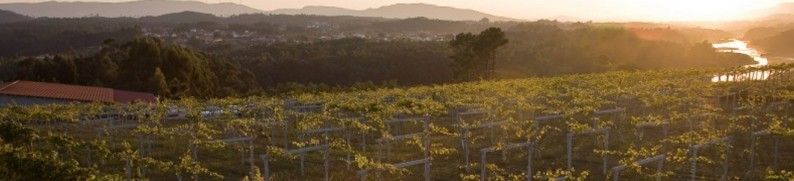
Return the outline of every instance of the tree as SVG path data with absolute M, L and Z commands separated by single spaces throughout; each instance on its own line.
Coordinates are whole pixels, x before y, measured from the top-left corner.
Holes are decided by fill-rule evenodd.
M 457 68 L 455 72 L 456 76 L 459 80 L 471 80 L 477 78 L 493 78 L 495 75 L 495 60 L 496 50 L 500 47 L 508 43 L 504 33 L 500 28 L 489 28 L 477 35 L 469 33 L 463 33 L 456 35 L 455 39 L 450 42 L 450 46 L 453 48 L 454 54 L 450 56 L 457 64 Z
M 500 28 L 496 28 L 492 27 L 480 33 L 478 40 L 479 40 L 478 47 L 479 50 L 478 55 L 482 58 L 486 59 L 489 63 L 489 68 L 488 77 L 492 79 L 495 75 L 495 66 L 496 64 L 495 59 L 496 51 L 498 48 L 507 44 L 509 40 L 505 38 L 505 34 Z
M 477 67 L 477 63 L 476 53 L 474 47 L 476 43 L 477 36 L 470 33 L 462 33 L 457 35 L 450 43 L 450 45 L 453 49 L 453 54 L 449 57 L 454 60 L 456 64 L 455 73 L 455 78 L 459 80 L 470 80 L 474 77 L 476 77 L 477 71 L 475 71 Z
M 4 81 L 26 80 L 105 87 L 133 91 L 141 91 L 155 93 L 165 98 L 184 97 L 197 97 L 206 98 L 248 94 L 258 86 L 252 73 L 238 64 L 229 61 L 216 56 L 212 56 L 177 45 L 169 44 L 157 38 L 145 37 L 118 45 L 108 40 L 99 52 L 93 55 L 61 54 L 50 57 L 39 58 L 33 57 L 5 62 L 0 62 L 0 78 Z
M 151 75 L 154 75 L 154 67 L 161 67 L 163 57 L 162 52 L 163 42 L 155 38 L 142 38 L 140 39 L 136 39 L 130 42 L 126 45 L 128 58 L 121 60 L 119 64 L 123 68 L 119 70 L 119 74 L 117 86 L 129 90 L 134 90 L 138 91 L 151 89 L 151 87 L 147 87 L 147 83 Z
M 58 70 L 54 70 L 58 72 L 58 76 L 57 80 L 60 82 L 69 83 L 76 83 L 78 80 L 78 71 L 77 66 L 72 58 L 60 56 L 55 56 L 54 60 L 53 58 L 53 63 L 62 68 Z
M 152 77 L 152 85 L 153 83 L 155 90 L 154 88 L 153 92 L 157 93 L 158 96 L 168 97 L 170 96 L 168 84 L 167 84 L 165 76 L 159 67 L 158 67 L 156 68 L 155 69 L 154 74 Z

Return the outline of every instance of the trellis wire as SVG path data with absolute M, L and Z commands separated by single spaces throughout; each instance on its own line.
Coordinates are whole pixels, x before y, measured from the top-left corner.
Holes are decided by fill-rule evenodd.
M 249 159 L 248 160 L 250 163 L 251 168 L 253 168 L 254 164 L 254 150 L 253 143 L 254 139 L 253 137 L 245 136 L 241 136 L 237 137 L 231 137 L 220 140 L 218 140 L 228 144 L 235 144 L 244 143 L 248 144 Z M 243 153 L 242 160 L 243 164 L 246 162 L 245 157 L 244 151 Z
M 326 181 L 330 180 L 329 170 L 330 170 L 329 156 L 328 156 L 330 148 L 328 144 L 320 145 L 291 150 L 286 150 L 286 154 L 292 155 L 309 153 L 310 152 L 321 151 L 323 155 L 323 160 L 324 180 Z M 263 162 L 263 176 L 265 180 L 270 180 L 270 171 L 269 166 L 270 154 L 261 154 L 260 157 Z
M 664 166 L 664 163 L 666 159 L 666 155 L 662 154 L 640 160 L 633 162 L 632 165 L 643 166 L 652 163 L 657 163 L 657 172 L 661 172 Z M 620 177 L 620 173 L 628 167 L 627 165 L 621 165 L 612 168 L 612 172 L 613 180 L 615 181 L 619 181 Z M 661 175 L 657 175 L 655 180 L 659 181 L 662 179 Z
M 573 160 L 572 156 L 573 146 L 574 137 L 576 136 L 594 134 L 599 134 L 599 133 L 604 135 L 604 139 L 603 144 L 605 150 L 609 149 L 609 128 L 599 128 L 597 129 L 591 129 L 583 132 L 575 133 L 568 133 L 566 136 L 567 150 L 566 148 L 567 156 L 567 165 L 570 170 L 574 169 L 572 162 Z M 605 176 L 608 172 L 607 168 L 608 164 L 607 156 L 603 154 L 602 158 L 602 162 L 603 168 L 602 172 Z
M 750 137 L 751 141 L 750 154 L 750 170 L 753 171 L 755 170 L 756 145 L 759 138 L 765 136 L 773 136 L 769 130 L 764 130 L 760 131 L 757 131 L 752 133 Z M 779 159 L 780 155 L 779 154 L 778 141 L 777 136 L 771 139 L 773 139 L 773 162 L 772 167 L 776 169 L 779 165 Z
M 455 113 L 455 119 L 459 126 L 460 142 L 462 152 L 464 159 L 464 164 L 468 170 L 468 165 L 470 165 L 470 159 L 469 154 L 470 154 L 468 138 L 467 136 L 470 131 L 476 129 L 480 129 L 485 128 L 492 129 L 492 128 L 500 125 L 505 122 L 491 122 L 474 126 L 468 126 L 469 123 L 465 122 L 467 117 L 473 117 L 480 116 L 484 117 L 487 116 L 488 112 L 480 109 L 473 110 L 467 110 L 463 112 L 459 112 Z M 492 135 L 488 137 L 493 143 L 493 137 Z M 479 118 L 482 120 L 487 120 L 487 118 Z
M 98 120 L 93 120 L 100 124 L 105 123 L 106 125 L 94 129 L 96 133 L 98 138 L 104 138 L 104 135 L 112 133 L 110 130 L 129 130 L 137 128 L 140 124 L 136 120 L 128 119 L 129 117 L 122 114 L 112 114 L 115 116 L 109 116 L 105 118 Z M 142 136 L 138 135 L 137 137 L 139 144 L 139 152 L 140 156 L 144 156 L 146 153 L 150 153 L 152 148 L 151 144 L 152 140 L 146 136 Z M 125 165 L 125 174 L 128 180 L 132 179 L 132 170 L 133 164 L 131 159 L 127 159 Z M 91 162 L 92 153 L 89 149 L 86 154 L 87 154 L 87 161 L 90 166 Z M 146 174 L 145 167 L 142 174 Z
M 691 158 L 689 159 L 691 160 L 690 167 L 690 180 L 696 180 L 697 178 L 697 163 L 698 153 L 700 149 L 712 146 L 721 143 L 723 143 L 727 145 L 731 145 L 730 144 L 731 137 L 722 137 L 724 138 L 720 138 L 712 140 L 708 142 L 696 145 L 690 147 Z M 727 156 L 726 157 L 725 163 L 721 164 L 723 165 L 723 172 L 721 180 L 723 180 L 727 179 L 727 171 L 728 167 Z M 731 149 L 726 149 L 725 148 L 726 152 L 730 150 Z
M 404 140 L 420 136 L 422 137 L 422 146 L 424 147 L 424 151 L 422 151 L 423 158 L 394 164 L 392 165 L 398 169 L 419 165 L 423 165 L 423 178 L 427 181 L 431 180 L 430 169 L 431 162 L 430 151 L 431 150 L 429 134 L 429 127 L 430 119 L 429 115 L 424 117 L 416 118 L 405 118 L 393 119 L 386 121 L 387 130 L 391 132 L 392 124 L 404 123 L 406 122 L 421 121 L 423 131 L 419 132 L 407 133 L 396 135 L 390 138 L 381 138 L 377 140 L 378 144 L 382 146 L 378 148 L 386 147 L 386 152 L 379 151 L 378 161 L 380 162 L 387 157 L 391 156 L 391 142 Z M 370 170 L 368 169 L 364 169 L 357 172 L 361 180 L 366 180 Z
M 303 139 L 308 135 L 314 135 L 318 134 L 324 137 L 322 140 L 327 144 L 329 133 L 336 132 L 341 132 L 346 130 L 345 128 L 337 127 L 328 127 L 324 128 L 319 129 L 306 131 L 301 133 L 299 139 L 302 141 L 307 141 Z M 300 161 L 300 172 L 303 177 L 305 174 L 305 152 L 295 152 L 298 154 Z M 328 151 L 327 149 L 326 152 Z M 323 153 L 326 154 L 328 153 Z M 328 158 L 323 158 L 326 159 Z
M 662 132 L 662 137 L 667 137 L 669 133 L 670 125 L 669 121 L 666 121 L 662 123 L 658 123 L 642 122 L 635 125 L 635 126 L 638 132 L 639 140 L 642 141 L 644 140 L 645 132 L 646 129 L 655 128 L 661 128 Z
M 543 125 L 554 122 L 561 122 L 561 123 L 565 121 L 564 118 L 565 116 L 562 114 L 555 114 L 551 115 L 546 115 L 535 117 L 532 125 L 532 129 L 537 130 Z M 543 145 L 536 145 L 540 143 L 533 143 L 535 148 L 530 152 L 532 154 L 528 154 L 529 160 L 532 160 L 533 154 L 535 153 L 534 149 L 538 148 L 536 147 L 540 147 Z M 532 175 L 528 173 L 529 179 L 530 177 L 531 179 Z M 539 140 L 534 140 L 537 141 Z M 538 150 L 541 151 L 543 150 Z
M 429 166 L 431 162 L 431 158 L 424 158 L 422 159 L 409 161 L 395 164 L 392 165 L 397 169 L 401 169 L 413 166 L 420 165 L 424 165 L 425 169 L 424 174 L 425 181 L 429 181 L 431 180 Z M 358 174 L 362 181 L 366 181 L 367 179 L 367 175 L 369 174 L 369 170 L 361 170 L 356 173 Z
M 284 101 L 284 106 L 286 109 L 298 114 L 298 116 L 305 116 L 312 113 L 317 113 L 321 111 L 325 108 L 322 103 L 316 103 L 302 104 L 295 100 L 290 99 Z M 293 118 L 287 118 L 287 120 L 283 120 L 283 149 L 290 149 L 290 140 L 289 133 L 291 124 L 294 122 Z
M 531 180 L 532 174 L 532 153 L 535 145 L 528 141 L 524 143 L 518 143 L 510 144 L 501 148 L 493 147 L 484 148 L 480 150 L 481 154 L 481 163 L 480 161 L 481 167 L 480 180 L 485 181 L 487 178 L 487 154 L 491 152 L 500 151 L 504 151 L 512 149 L 516 149 L 526 147 L 528 156 L 527 157 L 527 168 L 526 173 L 527 177 L 526 180 Z

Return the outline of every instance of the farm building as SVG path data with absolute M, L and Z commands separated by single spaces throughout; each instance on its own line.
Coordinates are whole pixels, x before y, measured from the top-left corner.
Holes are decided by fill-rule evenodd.
M 25 106 L 29 105 L 56 104 L 82 102 L 121 103 L 143 102 L 150 103 L 157 103 L 158 99 L 155 95 L 150 93 L 116 90 L 109 88 L 84 86 L 28 81 L 15 81 L 4 84 L 0 84 L 0 106 L 19 105 Z

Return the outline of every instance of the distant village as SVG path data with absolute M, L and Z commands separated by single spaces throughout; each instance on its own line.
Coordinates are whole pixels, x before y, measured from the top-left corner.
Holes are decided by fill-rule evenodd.
M 336 40 L 350 38 L 359 38 L 377 41 L 393 41 L 398 40 L 421 41 L 448 41 L 454 38 L 454 34 L 441 34 L 429 32 L 394 33 L 374 32 L 357 32 L 335 31 L 338 27 L 330 24 L 317 22 L 307 26 L 305 28 L 313 30 L 312 33 L 300 34 L 276 34 L 278 35 L 263 34 L 248 30 L 210 29 L 193 28 L 186 31 L 178 31 L 172 28 L 142 28 L 144 35 L 163 39 L 173 43 L 184 44 L 202 44 L 206 45 L 223 44 L 241 45 L 248 46 L 266 44 L 266 45 L 280 43 L 310 43 L 318 41 Z

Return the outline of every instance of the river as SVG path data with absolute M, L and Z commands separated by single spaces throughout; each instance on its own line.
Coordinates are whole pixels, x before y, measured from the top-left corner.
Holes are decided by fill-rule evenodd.
M 746 65 L 746 67 L 760 67 L 764 66 L 769 65 L 769 59 L 763 55 L 757 50 L 749 47 L 748 43 L 737 39 L 733 39 L 726 41 L 712 44 L 712 46 L 720 52 L 727 52 L 738 53 L 750 56 L 757 63 L 750 65 Z M 751 79 L 759 79 L 763 80 L 768 78 L 771 73 L 767 71 L 759 71 L 750 73 L 737 75 L 720 75 L 716 76 L 711 80 L 714 82 L 733 81 Z
M 712 46 L 721 52 L 730 52 L 744 54 L 754 58 L 752 59 L 758 63 L 752 65 L 748 65 L 748 67 L 756 67 L 765 66 L 769 64 L 769 60 L 765 57 L 757 50 L 749 47 L 747 43 L 743 41 L 735 39 L 732 39 L 725 42 L 723 42 L 712 44 Z

